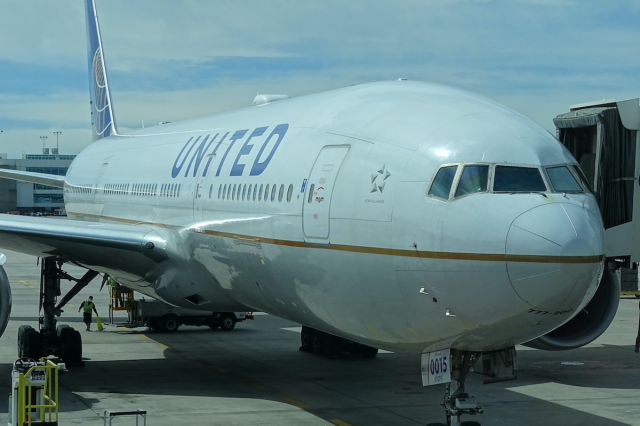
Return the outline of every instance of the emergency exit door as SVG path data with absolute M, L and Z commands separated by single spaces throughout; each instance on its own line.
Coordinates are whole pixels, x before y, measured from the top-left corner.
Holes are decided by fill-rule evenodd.
M 340 146 L 325 146 L 320 152 L 312 168 L 310 176 L 307 183 L 303 211 L 303 230 L 306 237 L 317 239 L 328 239 L 329 235 L 329 220 L 331 201 L 336 180 L 343 161 L 349 149 L 349 146 L 342 145 Z

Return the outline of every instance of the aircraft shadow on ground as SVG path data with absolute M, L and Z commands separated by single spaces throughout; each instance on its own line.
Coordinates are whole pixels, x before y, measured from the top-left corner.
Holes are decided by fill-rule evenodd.
M 422 388 L 420 381 L 417 356 L 409 354 L 383 354 L 372 360 L 346 356 L 341 359 L 328 359 L 297 351 L 297 341 L 287 332 L 280 341 L 257 330 L 239 327 L 232 333 L 202 329 L 181 331 L 177 333 L 154 333 L 143 331 L 131 331 L 145 336 L 165 346 L 164 359 L 141 360 L 87 361 L 85 366 L 63 376 L 63 387 L 72 391 L 89 408 L 99 401 L 76 394 L 85 392 L 153 395 L 167 395 L 259 399 L 297 405 L 313 415 L 329 420 L 339 418 L 354 424 L 395 422 L 403 418 L 424 422 L 441 420 L 442 387 Z M 602 389 L 640 389 L 639 357 L 630 346 L 583 348 L 567 352 L 519 351 L 520 378 L 515 381 L 481 385 L 479 377 L 471 378 L 469 388 L 487 408 L 487 414 L 476 419 L 492 424 L 510 424 L 507 412 L 504 423 L 498 422 L 494 419 L 515 396 L 508 388 L 548 382 Z M 518 393 L 516 402 L 528 407 L 535 406 L 536 413 L 551 413 L 575 419 L 575 424 L 615 425 L 620 423 Z M 518 424 L 547 424 L 549 420 L 539 415 L 524 420 L 518 415 Z M 10 377 L 11 364 L 0 364 L 0 377 Z M 7 410 L 7 398 L 0 398 L 0 413 Z M 487 402 L 482 395 L 489 391 L 498 397 Z M 69 411 L 81 409 L 74 405 Z

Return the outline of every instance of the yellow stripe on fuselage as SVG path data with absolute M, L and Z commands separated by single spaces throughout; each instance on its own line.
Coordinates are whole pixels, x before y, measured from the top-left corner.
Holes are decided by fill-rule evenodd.
M 193 230 L 200 234 L 215 237 L 258 243 L 289 247 L 350 252 L 355 253 L 443 260 L 454 260 L 498 262 L 543 263 L 568 264 L 588 264 L 601 262 L 604 258 L 604 254 L 588 256 L 558 256 L 536 255 L 502 254 L 459 252 L 426 251 L 338 244 L 326 244 L 291 240 L 277 239 L 210 230 Z M 83 214 L 78 216 L 104 219 L 118 223 L 149 225 L 163 228 L 182 229 L 178 226 L 149 222 L 144 222 L 115 217 L 109 217 L 87 214 Z

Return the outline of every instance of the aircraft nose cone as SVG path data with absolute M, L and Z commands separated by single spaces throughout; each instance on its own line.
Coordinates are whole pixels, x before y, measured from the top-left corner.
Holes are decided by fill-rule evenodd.
M 575 310 L 585 301 L 589 301 L 596 289 L 603 269 L 602 255 L 604 251 L 604 230 L 598 213 L 573 204 L 565 203 L 550 203 L 532 209 L 522 214 L 513 221 L 507 235 L 506 243 L 507 269 L 512 286 L 517 294 L 534 309 L 551 313 L 567 310 Z

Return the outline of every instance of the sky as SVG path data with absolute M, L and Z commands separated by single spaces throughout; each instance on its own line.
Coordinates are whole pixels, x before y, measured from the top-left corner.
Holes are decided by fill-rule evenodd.
M 256 93 L 280 93 L 296 96 L 365 82 L 403 78 L 447 84 L 476 92 L 516 109 L 550 131 L 554 131 L 552 119 L 573 104 L 603 99 L 628 99 L 640 96 L 640 0 L 559 0 L 101 0 L 96 0 L 116 120 L 121 133 L 160 122 L 209 115 L 250 105 Z M 0 151 L 14 157 L 41 152 L 43 135 L 49 148 L 56 145 L 55 130 L 59 130 L 60 153 L 76 153 L 91 142 L 84 5 L 82 0 L 0 0 Z

